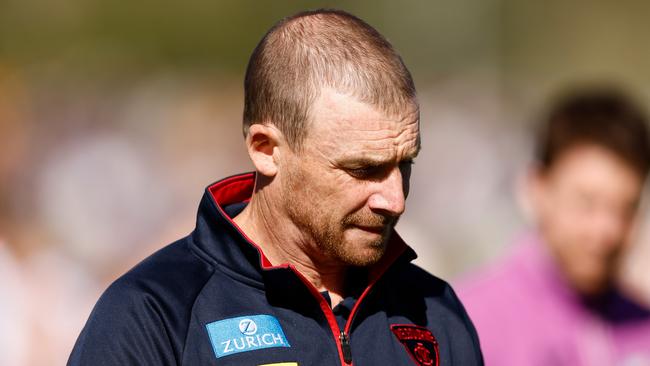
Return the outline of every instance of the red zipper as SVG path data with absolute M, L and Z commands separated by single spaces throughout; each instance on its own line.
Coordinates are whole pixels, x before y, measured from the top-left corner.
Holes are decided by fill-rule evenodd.
M 313 286 L 309 280 L 300 273 L 292 264 L 288 266 L 301 280 L 307 287 L 312 294 L 317 300 L 322 311 L 331 329 L 337 348 L 341 365 L 353 365 L 352 358 L 352 354 L 350 342 L 350 330 L 355 316 L 359 309 L 362 302 L 369 294 L 378 280 L 390 266 L 398 256 L 402 254 L 405 248 L 401 248 L 398 251 L 391 253 L 391 257 L 383 267 L 373 273 L 373 278 L 369 284 L 365 289 L 356 302 L 351 311 L 345 326 L 344 330 L 340 330 L 331 306 L 318 290 Z
M 343 334 L 340 329 L 329 303 L 311 283 L 311 282 L 296 269 L 294 265 L 289 265 L 289 267 L 302 281 L 312 294 L 318 301 L 321 310 L 325 316 L 332 333 L 335 343 L 336 343 L 341 365 L 352 365 L 351 356 L 347 362 L 346 360 L 341 340 L 340 338 Z
M 350 342 L 350 332 L 355 316 L 358 312 L 361 304 L 365 298 L 369 295 L 377 282 L 383 275 L 386 271 L 405 250 L 407 246 L 401 246 L 399 247 L 392 247 L 398 250 L 390 250 L 384 255 L 388 258 L 381 267 L 375 269 L 375 271 L 371 271 L 370 277 L 372 278 L 370 282 L 358 299 L 352 309 L 349 316 L 344 329 L 341 333 L 341 338 L 347 343 L 348 360 L 350 360 L 349 364 L 352 365 L 351 349 Z

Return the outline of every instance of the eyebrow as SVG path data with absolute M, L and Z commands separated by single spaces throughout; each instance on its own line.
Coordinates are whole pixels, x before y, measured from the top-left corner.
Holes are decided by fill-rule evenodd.
M 360 156 L 356 156 L 344 157 L 338 160 L 338 165 L 346 167 L 352 167 L 381 166 L 393 163 L 392 159 L 384 159 L 378 155 L 364 155 Z M 412 160 L 416 158 L 420 151 L 420 144 L 418 143 L 416 150 L 412 153 L 405 156 L 400 162 L 405 161 Z
M 340 160 L 338 165 L 347 168 L 354 168 L 369 167 L 367 166 L 374 167 L 378 167 L 389 163 L 391 162 L 383 159 L 378 159 L 367 157 L 356 157 L 354 158 L 345 158 Z

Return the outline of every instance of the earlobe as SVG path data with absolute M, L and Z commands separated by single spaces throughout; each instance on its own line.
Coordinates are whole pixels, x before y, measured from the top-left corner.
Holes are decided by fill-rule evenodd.
M 262 175 L 269 177 L 275 176 L 278 170 L 277 161 L 278 147 L 282 138 L 281 133 L 276 127 L 272 125 L 252 124 L 249 129 L 246 138 L 246 143 L 248 152 L 257 172 Z

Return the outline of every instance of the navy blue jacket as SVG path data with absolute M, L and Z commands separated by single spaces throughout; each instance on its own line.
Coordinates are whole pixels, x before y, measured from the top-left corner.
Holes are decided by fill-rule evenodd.
M 67 365 L 240 365 L 345 365 L 366 366 L 389 365 L 447 365 L 470 366 L 483 364 L 476 332 L 461 304 L 448 284 L 410 263 L 416 255 L 394 232 L 385 255 L 377 265 L 367 269 L 355 269 L 359 289 L 332 310 L 327 293 L 320 293 L 291 265 L 272 266 L 258 247 L 231 221 L 252 195 L 255 174 L 250 173 L 227 178 L 208 187 L 200 204 L 196 228 L 190 235 L 162 249 L 139 264 L 112 284 L 100 298 L 76 343 Z

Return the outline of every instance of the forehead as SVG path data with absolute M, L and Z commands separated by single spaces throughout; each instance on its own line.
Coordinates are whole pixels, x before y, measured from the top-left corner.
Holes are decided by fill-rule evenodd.
M 565 186 L 571 186 L 579 189 L 597 192 L 612 197 L 635 199 L 639 196 L 642 186 L 642 179 L 634 169 L 614 153 L 602 147 L 590 144 L 584 144 L 573 147 L 562 153 L 554 164 L 550 167 L 549 174 L 552 180 Z
M 376 160 L 389 160 L 416 156 L 420 148 L 419 127 L 419 111 L 415 103 L 405 106 L 403 112 L 393 115 L 387 115 L 382 111 L 366 103 L 360 101 L 353 96 L 341 93 L 331 89 L 323 89 L 320 96 L 312 106 L 310 111 L 311 119 L 308 136 L 308 145 L 318 149 L 323 153 L 332 157 L 361 156 Z

